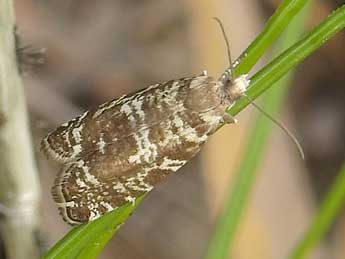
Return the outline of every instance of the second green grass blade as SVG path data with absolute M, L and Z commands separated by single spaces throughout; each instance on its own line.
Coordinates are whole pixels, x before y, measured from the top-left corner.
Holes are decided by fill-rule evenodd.
M 320 208 L 305 235 L 297 245 L 295 249 L 293 250 L 290 259 L 301 259 L 305 258 L 308 254 L 321 240 L 325 235 L 334 221 L 336 217 L 344 206 L 345 204 L 345 163 L 340 170 L 335 180 L 333 185 L 321 204 Z

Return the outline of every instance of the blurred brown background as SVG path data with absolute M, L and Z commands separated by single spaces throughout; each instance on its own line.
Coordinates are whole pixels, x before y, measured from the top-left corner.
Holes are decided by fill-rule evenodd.
M 219 28 L 211 18 L 217 16 L 224 22 L 230 40 L 233 57 L 237 57 L 258 33 L 279 2 L 272 0 L 244 0 L 240 1 L 220 0 L 178 0 L 174 1 L 162 0 L 103 0 L 99 1 L 81 0 L 17 0 L 16 5 L 18 27 L 26 43 L 47 48 L 45 64 L 33 68 L 24 79 L 41 176 L 43 193 L 42 208 L 42 239 L 45 246 L 50 247 L 70 229 L 60 218 L 50 195 L 50 188 L 58 169 L 44 159 L 38 151 L 40 139 L 50 130 L 85 110 L 126 93 L 161 81 L 199 74 L 206 68 L 211 75 L 218 76 L 227 65 L 226 51 Z M 314 211 L 344 159 L 345 149 L 345 114 L 344 33 L 341 33 L 299 67 L 281 118 L 297 134 L 306 152 L 307 160 L 302 162 L 288 138 L 275 128 L 268 144 L 266 155 L 260 167 L 259 177 L 252 195 L 252 199 L 241 224 L 233 258 L 240 259 L 285 258 L 310 222 Z M 238 116 L 240 123 L 223 128 L 213 136 L 201 154 L 178 173 L 154 190 L 130 218 L 107 247 L 101 258 L 147 259 L 151 258 L 172 259 L 197 259 L 202 257 L 227 188 L 231 182 L 233 172 L 241 157 L 251 119 L 257 112 L 249 108 Z M 334 226 L 327 239 L 310 258 L 321 259 L 344 258 L 345 222 L 340 219 Z M 312 9 L 307 29 L 323 20 L 330 11 L 340 5 L 342 1 L 316 1 Z

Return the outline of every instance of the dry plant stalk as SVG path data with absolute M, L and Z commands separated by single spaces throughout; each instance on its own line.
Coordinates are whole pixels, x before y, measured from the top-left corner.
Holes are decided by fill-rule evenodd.
M 0 228 L 2 237 L 5 243 L 7 258 L 39 258 L 39 251 L 35 237 L 38 221 L 38 207 L 40 196 L 40 192 L 39 181 L 33 153 L 32 143 L 29 130 L 25 98 L 21 80 L 18 71 L 15 54 L 14 33 L 15 20 L 13 2 L 10 0 L 0 0 L 0 212 L 1 216 L 0 221 Z

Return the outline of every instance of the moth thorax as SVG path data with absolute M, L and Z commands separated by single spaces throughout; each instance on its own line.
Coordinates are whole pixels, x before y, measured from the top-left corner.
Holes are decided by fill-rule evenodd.
M 249 85 L 250 81 L 251 80 L 247 79 L 247 73 L 236 78 L 232 81 L 231 80 L 228 87 L 226 90 L 229 96 L 232 101 L 236 101 L 237 99 L 241 98 L 246 91 Z

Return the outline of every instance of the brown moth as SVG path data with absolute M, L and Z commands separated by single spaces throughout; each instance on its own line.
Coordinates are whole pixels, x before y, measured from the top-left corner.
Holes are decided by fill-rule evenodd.
M 133 93 L 103 104 L 93 111 L 89 111 L 62 125 L 42 140 L 42 149 L 48 157 L 62 164 L 63 168 L 56 178 L 55 184 L 52 189 L 53 196 L 65 221 L 72 225 L 79 224 L 94 220 L 105 213 L 113 210 L 128 202 L 133 202 L 138 197 L 152 190 L 154 186 L 166 178 L 170 173 L 175 172 L 198 153 L 201 147 L 214 132 L 225 123 L 231 123 L 236 120 L 226 113 L 226 109 L 232 106 L 245 92 L 249 84 L 246 74 L 233 79 L 229 67 L 217 81 L 205 73 L 199 76 L 168 81 L 150 86 L 140 91 Z

